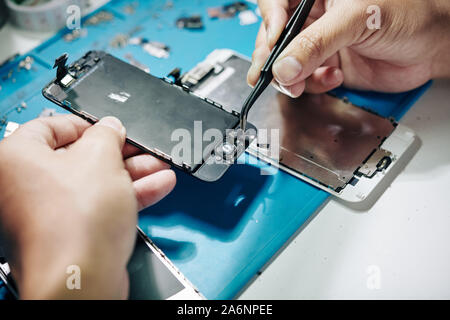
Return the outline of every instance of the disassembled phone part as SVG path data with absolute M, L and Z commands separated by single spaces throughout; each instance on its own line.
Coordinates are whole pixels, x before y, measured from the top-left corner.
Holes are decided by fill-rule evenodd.
M 239 134 L 239 113 L 235 111 L 225 111 L 220 104 L 193 94 L 187 86 L 180 86 L 167 79 L 159 79 L 134 66 L 103 52 L 90 50 L 86 55 L 69 66 L 65 65 L 68 58 L 66 54 L 55 60 L 56 78 L 42 90 L 46 98 L 92 123 L 105 116 L 115 116 L 121 120 L 127 130 L 127 138 L 130 143 L 155 156 L 204 181 L 217 181 L 256 137 L 256 131 L 252 125 L 248 134 Z M 208 136 L 212 131 L 220 134 Z M 180 147 L 183 142 L 188 146 Z
M 351 202 L 361 202 L 369 195 L 416 140 L 414 132 L 402 125 L 340 99 L 327 94 L 317 95 L 304 94 L 298 99 L 292 99 L 270 87 L 263 92 L 247 118 L 258 128 L 258 139 L 246 151 L 269 163 L 338 197 Z M 212 52 L 207 59 L 179 78 L 180 84 L 188 86 L 196 93 L 219 103 L 231 113 L 237 106 L 241 106 L 251 90 L 247 85 L 245 76 L 250 64 L 249 59 L 229 50 L 223 49 Z M 271 133 L 279 135 L 279 147 L 266 145 L 272 140 Z M 267 134 L 264 144 L 261 140 L 261 133 Z
M 210 7 L 207 11 L 210 18 L 215 19 L 213 18 L 225 19 L 233 17 L 240 12 L 247 11 L 249 8 L 246 2 L 238 1 L 236 2 L 230 3 L 222 6 L 216 7 Z
M 19 124 L 11 121 L 9 121 L 6 126 L 5 131 L 3 137 L 4 138 L 8 137 L 9 136 L 15 131 L 19 128 Z
M 129 297 L 130 300 L 200 300 L 205 299 L 199 292 L 172 263 L 166 256 L 146 235 L 142 230 L 138 228 L 137 239 L 134 250 L 127 267 L 130 282 Z
M 137 228 L 137 237 L 133 253 L 128 263 L 127 268 L 129 276 L 129 300 L 200 300 L 205 299 L 199 292 L 172 263 L 166 256 L 146 235 L 141 229 Z M 13 278 L 12 277 L 9 266 L 5 259 L 0 254 L 0 279 L 5 285 L 12 299 L 19 299 L 20 296 Z M 0 246 L 0 253 L 2 252 Z

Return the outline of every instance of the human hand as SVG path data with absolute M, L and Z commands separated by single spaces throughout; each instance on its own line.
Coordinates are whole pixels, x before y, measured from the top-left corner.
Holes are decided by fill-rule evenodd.
M 128 291 L 127 263 L 133 250 L 136 234 L 137 211 L 158 201 L 171 191 L 175 184 L 175 175 L 168 165 L 149 155 L 138 155 L 136 149 L 125 143 L 125 129 L 117 119 L 109 117 L 103 119 L 93 126 L 75 115 L 67 115 L 34 120 L 22 126 L 12 135 L 0 142 L 0 232 L 13 275 L 18 285 L 21 298 L 27 299 L 70 298 L 126 298 Z M 81 273 L 81 290 L 70 290 L 66 289 L 67 267 L 73 265 L 79 266 Z
M 273 65 L 274 84 L 280 91 L 297 98 L 305 91 L 311 93 L 322 93 L 343 85 L 358 89 L 392 92 L 399 92 L 416 88 L 432 78 L 450 77 L 450 3 L 446 0 L 409 0 L 317 0 L 308 19 L 304 29 L 288 46 Z M 255 86 L 262 67 L 287 22 L 300 0 L 258 0 L 264 21 L 257 37 L 252 65 L 248 73 L 248 84 Z M 377 28 L 374 8 L 379 8 L 381 24 Z

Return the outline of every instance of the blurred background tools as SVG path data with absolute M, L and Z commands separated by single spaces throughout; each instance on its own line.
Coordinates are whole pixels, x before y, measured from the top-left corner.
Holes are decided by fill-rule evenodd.
M 94 7 L 104 4 L 109 1 L 103 0 L 1 0 L 9 12 L 9 20 L 16 26 L 25 30 L 45 32 L 58 30 L 65 26 L 68 14 L 77 14 L 74 10 L 68 11 L 72 5 L 76 6 L 79 9 L 80 17 L 92 11 Z M 5 11 L 2 8 L 0 18 L 0 26 L 2 20 L 6 19 L 3 15 Z

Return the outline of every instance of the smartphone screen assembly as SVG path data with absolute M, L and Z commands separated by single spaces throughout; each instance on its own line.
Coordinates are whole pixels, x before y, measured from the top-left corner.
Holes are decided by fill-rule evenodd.
M 138 228 L 138 234 L 134 250 L 127 267 L 130 281 L 129 290 L 129 300 L 200 300 L 204 298 L 193 286 L 173 265 L 157 246 Z
M 128 263 L 127 268 L 129 279 L 129 294 L 128 298 L 131 300 L 201 300 L 205 299 L 199 292 L 181 273 L 162 252 L 145 234 L 141 229 L 137 228 L 137 237 L 133 253 Z M 5 292 L 1 298 L 12 299 L 19 299 L 20 297 L 10 271 L 9 265 L 4 259 L 0 257 L 0 295 L 4 290 Z
M 46 98 L 93 123 L 104 116 L 114 116 L 120 119 L 126 128 L 128 141 L 145 151 L 205 181 L 214 181 L 219 179 L 238 156 L 243 153 L 250 142 L 248 135 L 242 139 L 232 138 L 239 127 L 239 115 L 236 111 L 228 112 L 218 104 L 208 99 L 203 99 L 195 95 L 186 87 L 178 86 L 167 80 L 157 78 L 121 60 L 101 51 L 90 51 L 83 57 L 69 66 L 64 66 L 68 56 L 59 57 L 54 65 L 58 67 L 56 79 L 44 88 L 43 94 Z
M 371 195 L 380 195 L 401 168 L 417 149 L 418 140 L 413 131 L 391 119 L 380 116 L 364 108 L 329 94 L 310 95 L 304 94 L 296 100 L 281 94 L 269 85 L 249 112 L 248 119 L 258 129 L 258 137 L 246 151 L 290 174 L 349 202 L 361 203 Z M 181 84 L 187 86 L 194 92 L 222 104 L 229 112 L 243 103 L 251 90 L 246 83 L 245 71 L 251 66 L 248 59 L 230 50 L 222 49 L 213 51 L 208 57 L 180 79 Z M 201 79 L 197 78 L 198 73 L 204 75 Z

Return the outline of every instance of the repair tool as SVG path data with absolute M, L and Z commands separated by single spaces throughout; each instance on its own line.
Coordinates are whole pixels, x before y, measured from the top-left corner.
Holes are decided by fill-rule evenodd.
M 248 112 L 258 98 L 271 82 L 273 79 L 272 67 L 274 63 L 287 46 L 302 29 L 316 0 L 303 0 L 299 5 L 286 26 L 275 45 L 265 64 L 261 70 L 261 73 L 257 83 L 243 105 L 240 115 L 240 127 L 244 132 L 246 125 Z

